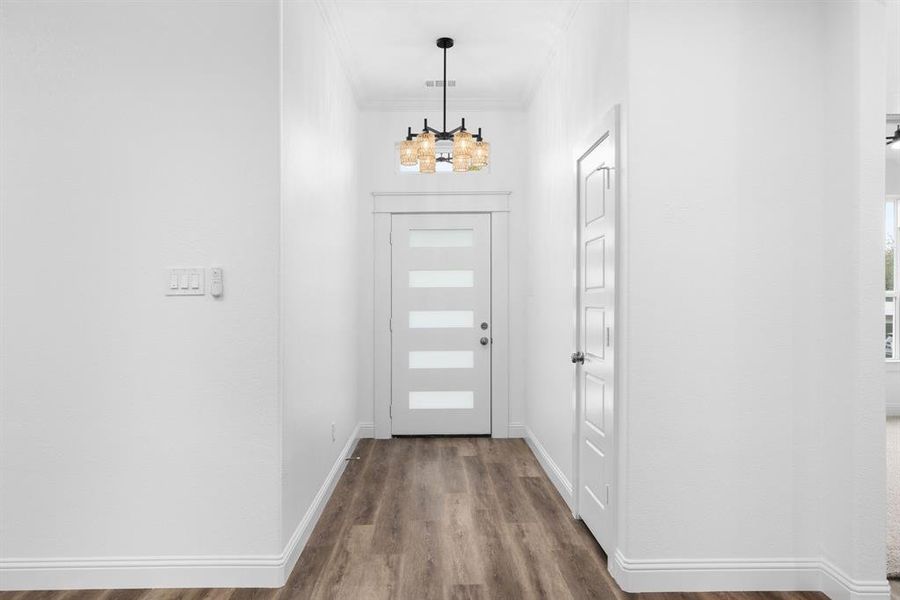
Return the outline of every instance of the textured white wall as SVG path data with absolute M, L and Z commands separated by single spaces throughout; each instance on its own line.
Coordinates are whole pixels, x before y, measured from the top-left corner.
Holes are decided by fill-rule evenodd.
M 879 297 L 883 288 L 884 209 L 883 204 L 885 172 L 883 136 L 885 107 L 885 4 L 871 3 L 830 3 L 824 6 L 826 78 L 824 110 L 826 123 L 835 125 L 829 131 L 830 148 L 824 160 L 826 186 L 823 206 L 821 262 L 827 266 L 820 284 L 824 322 L 835 325 L 822 332 L 819 378 L 824 384 L 816 404 L 822 414 L 819 464 L 821 526 L 820 541 L 824 556 L 855 580 L 883 581 L 885 572 L 885 435 L 883 337 L 883 300 Z M 843 238 L 841 246 L 832 242 Z
M 524 419 L 524 310 L 525 248 L 527 244 L 524 227 L 524 188 L 523 181 L 526 140 L 523 111 L 493 111 L 453 110 L 453 97 L 448 95 L 448 128 L 455 127 L 461 117 L 466 117 L 468 127 L 482 127 L 485 136 L 491 143 L 491 167 L 490 172 L 423 175 L 398 173 L 396 164 L 398 159 L 393 145 L 405 136 L 407 127 L 421 128 L 422 119 L 428 117 L 430 125 L 441 124 L 441 110 L 363 111 L 360 116 L 364 142 L 360 145 L 362 173 L 359 202 L 361 213 L 360 236 L 363 241 L 363 269 L 358 292 L 362 297 L 359 336 L 359 359 L 361 378 L 360 419 L 365 422 L 373 421 L 372 307 L 373 271 L 371 249 L 373 245 L 372 192 L 512 191 L 510 224 L 510 423 L 521 423 Z
M 894 418 L 887 421 L 887 479 L 888 483 L 887 542 L 887 573 L 900 577 L 900 419 Z M 900 114 L 900 2 L 887 2 L 887 92 L 886 97 L 887 113 Z M 886 154 L 886 193 L 900 195 L 900 152 L 888 150 Z M 895 412 L 900 405 L 900 365 L 889 365 L 887 369 L 886 386 L 887 401 Z M 897 124 L 889 124 L 886 129 L 886 135 L 892 135 Z
M 358 113 L 352 93 L 316 5 L 310 2 L 285 2 L 283 16 L 284 61 L 283 134 L 283 258 L 282 304 L 283 348 L 283 543 L 291 536 L 357 424 L 359 386 L 363 383 L 356 362 L 360 342 L 361 262 L 370 252 L 357 228 L 367 203 L 358 188 Z M 335 442 L 331 439 L 331 423 L 335 423 Z
M 568 356 L 575 350 L 574 314 L 575 298 L 575 243 L 576 213 L 574 202 L 576 191 L 575 160 L 596 141 L 598 124 L 615 104 L 625 102 L 628 15 L 626 3 L 582 3 L 577 12 L 531 103 L 526 127 L 533 142 L 527 157 L 526 194 L 527 244 L 525 389 L 526 393 L 526 424 L 571 482 L 572 475 L 572 438 L 573 432 L 574 370 Z
M 884 163 L 876 142 L 883 127 L 883 38 L 879 37 L 878 3 L 688 3 L 582 4 L 554 67 L 548 74 L 529 111 L 529 128 L 541 142 L 533 153 L 527 215 L 530 241 L 526 421 L 566 474 L 570 476 L 572 367 L 556 361 L 572 345 L 574 159 L 592 140 L 579 138 L 612 104 L 625 98 L 624 322 L 620 324 L 627 366 L 620 406 L 628 415 L 621 445 L 620 549 L 629 560 L 746 560 L 825 557 L 849 577 L 864 581 L 883 580 L 883 361 L 878 355 L 880 234 L 874 227 L 881 215 L 879 175 Z M 607 57 L 627 54 L 627 74 L 613 73 Z
M 887 86 L 886 93 L 887 113 L 900 114 L 900 0 L 890 0 L 886 3 L 887 41 L 886 63 L 887 71 Z
M 808 298 L 827 288 L 820 254 L 823 203 L 823 145 L 810 144 L 810 135 L 825 123 L 819 99 L 824 78 L 821 12 L 814 4 L 698 3 L 680 4 L 634 4 L 631 13 L 629 150 L 627 336 L 627 487 L 624 500 L 628 535 L 620 543 L 628 558 L 741 559 L 816 555 L 815 484 L 808 447 L 818 439 L 813 418 L 818 391 L 817 346 L 824 315 Z
M 5 558 L 122 557 L 273 554 L 281 551 L 279 524 L 279 413 L 277 400 L 279 185 L 278 5 L 276 1 L 239 2 L 3 2 L 0 6 L 0 245 L 2 345 L 0 352 L 0 555 Z M 166 266 L 224 266 L 225 297 L 164 297 Z

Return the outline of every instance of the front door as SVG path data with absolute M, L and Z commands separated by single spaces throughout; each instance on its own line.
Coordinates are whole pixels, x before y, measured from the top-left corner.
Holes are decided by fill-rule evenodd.
M 393 214 L 391 227 L 392 303 L 391 331 L 392 351 L 391 431 L 393 435 L 452 434 L 490 434 L 491 427 L 491 214 Z
M 606 552 L 612 552 L 615 466 L 614 461 L 614 439 L 615 380 L 614 376 L 615 276 L 617 185 L 615 131 L 612 124 L 601 139 L 578 163 L 579 190 L 578 205 L 578 263 L 579 267 L 577 324 L 579 351 L 571 358 L 577 365 L 578 407 L 578 513 Z

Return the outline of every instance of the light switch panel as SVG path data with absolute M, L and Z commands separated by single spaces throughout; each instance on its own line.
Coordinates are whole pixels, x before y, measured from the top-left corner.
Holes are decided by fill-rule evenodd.
M 204 283 L 205 269 L 201 267 L 196 268 L 171 268 L 167 270 L 166 284 L 166 295 L 171 296 L 200 296 L 205 295 L 205 287 Z

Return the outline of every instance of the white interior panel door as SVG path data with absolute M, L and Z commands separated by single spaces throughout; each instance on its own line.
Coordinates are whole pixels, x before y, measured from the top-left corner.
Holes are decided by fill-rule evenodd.
M 405 214 L 392 216 L 391 246 L 392 258 L 392 314 L 391 321 L 392 359 L 391 430 L 394 435 L 443 434 L 489 434 L 491 430 L 491 226 L 489 214 Z
M 580 350 L 571 357 L 577 368 L 579 419 L 578 453 L 579 463 L 578 490 L 578 512 L 606 552 L 612 551 L 614 480 L 613 443 L 615 399 L 614 360 L 615 290 L 616 214 L 616 133 L 610 129 L 592 151 L 579 161 L 579 211 L 578 346 Z

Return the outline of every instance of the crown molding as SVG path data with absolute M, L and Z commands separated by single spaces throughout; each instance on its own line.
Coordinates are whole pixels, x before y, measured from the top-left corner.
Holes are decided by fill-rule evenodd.
M 417 100 L 402 101 L 364 97 L 361 77 L 352 58 L 352 47 L 343 25 L 341 10 L 334 0 L 313 0 L 326 26 L 326 31 L 331 41 L 349 83 L 357 105 L 361 109 L 388 111 L 399 111 L 441 108 L 441 101 Z M 453 107 L 463 110 L 523 110 L 527 109 L 550 68 L 583 0 L 573 0 L 562 26 L 545 58 L 541 67 L 535 70 L 519 98 L 457 98 L 453 100 Z
M 388 112 L 404 112 L 420 110 L 441 111 L 443 105 L 441 99 L 416 98 L 404 99 L 389 99 L 367 98 L 358 101 L 359 109 Z M 485 98 L 456 98 L 448 99 L 448 108 L 454 111 L 465 111 L 508 110 L 525 111 L 526 105 L 514 98 L 489 97 Z

